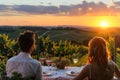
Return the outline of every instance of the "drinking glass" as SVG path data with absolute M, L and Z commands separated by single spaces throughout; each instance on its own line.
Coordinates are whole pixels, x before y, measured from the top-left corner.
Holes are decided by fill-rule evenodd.
M 78 61 L 78 59 L 73 59 L 73 62 L 76 64 Z
M 40 58 L 40 61 L 42 65 L 45 65 L 46 59 L 47 58 Z
M 52 67 L 53 72 L 55 69 L 56 71 L 56 65 L 53 61 L 51 65 Z
M 46 62 L 50 70 L 51 70 L 50 66 L 52 66 L 53 61 L 49 60 L 46 60 Z

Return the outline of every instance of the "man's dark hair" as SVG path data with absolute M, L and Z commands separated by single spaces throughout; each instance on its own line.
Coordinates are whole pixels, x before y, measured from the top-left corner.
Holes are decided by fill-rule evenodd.
M 29 52 L 32 45 L 34 45 L 35 41 L 35 33 L 29 30 L 26 31 L 20 34 L 18 41 L 20 48 L 21 51 L 25 52 Z

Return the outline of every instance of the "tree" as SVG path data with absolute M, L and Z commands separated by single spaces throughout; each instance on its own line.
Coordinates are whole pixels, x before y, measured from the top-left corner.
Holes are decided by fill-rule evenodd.
M 14 40 L 9 40 L 8 37 L 8 35 L 4 34 L 0 34 L 0 54 L 3 56 L 7 56 L 9 58 L 15 55 L 15 53 L 11 46 L 15 43 L 11 41 L 13 41 Z

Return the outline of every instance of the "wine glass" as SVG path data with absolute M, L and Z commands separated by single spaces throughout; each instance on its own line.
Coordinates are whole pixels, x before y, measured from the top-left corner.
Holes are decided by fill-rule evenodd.
M 49 60 L 46 60 L 46 62 L 48 66 L 48 67 L 52 66 L 53 61 Z M 50 67 L 49 69 L 51 70 Z
M 52 62 L 51 67 L 52 65 L 52 70 L 56 70 L 56 66 L 55 62 Z
M 76 64 L 78 61 L 79 60 L 75 58 L 74 60 L 73 58 L 73 62 Z
M 42 65 L 45 65 L 46 59 L 47 58 L 40 58 L 40 61 Z

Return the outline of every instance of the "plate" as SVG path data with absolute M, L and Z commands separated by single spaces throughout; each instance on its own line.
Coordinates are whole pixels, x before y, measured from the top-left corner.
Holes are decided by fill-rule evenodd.
M 70 76 L 75 76 L 79 73 L 77 72 L 71 71 L 67 71 L 66 74 Z
M 78 75 L 78 72 L 71 71 L 67 71 L 66 74 L 70 76 L 74 76 Z
M 53 75 L 53 72 L 43 72 L 42 75 L 45 76 L 49 76 Z

